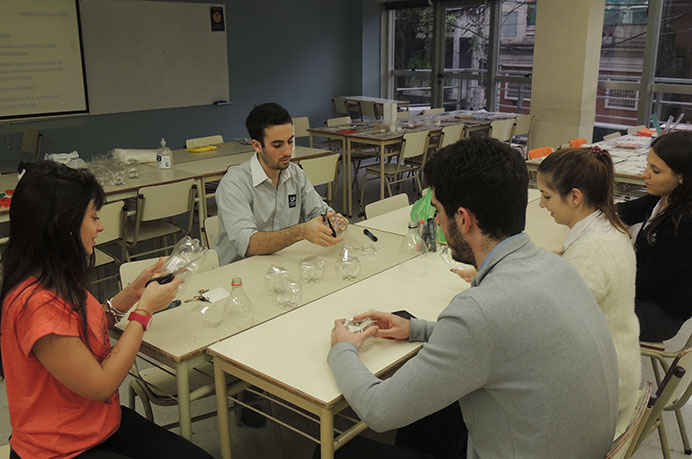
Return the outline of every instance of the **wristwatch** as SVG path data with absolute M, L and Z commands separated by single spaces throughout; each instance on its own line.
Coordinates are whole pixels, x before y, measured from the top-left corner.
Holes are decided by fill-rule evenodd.
M 141 314 L 136 311 L 132 311 L 129 316 L 127 320 L 133 321 L 133 320 L 142 324 L 144 331 L 147 331 L 151 325 L 153 319 L 152 315 L 148 315 Z

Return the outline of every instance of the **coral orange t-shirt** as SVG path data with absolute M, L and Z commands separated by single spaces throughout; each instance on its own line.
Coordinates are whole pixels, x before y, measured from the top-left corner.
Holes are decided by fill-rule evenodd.
M 30 277 L 12 290 L 7 296 L 2 307 L 0 346 L 5 375 L 12 435 L 10 443 L 14 451 L 22 458 L 71 458 L 103 442 L 117 430 L 122 419 L 118 392 L 114 393 L 106 402 L 92 401 L 77 394 L 62 384 L 51 375 L 34 355 L 32 349 L 38 339 L 51 334 L 74 337 L 80 337 L 81 319 L 71 306 L 51 292 L 36 284 L 30 285 L 37 279 Z M 111 348 L 108 333 L 106 316 L 99 302 L 87 291 L 87 320 L 89 345 L 99 363 L 110 353 Z

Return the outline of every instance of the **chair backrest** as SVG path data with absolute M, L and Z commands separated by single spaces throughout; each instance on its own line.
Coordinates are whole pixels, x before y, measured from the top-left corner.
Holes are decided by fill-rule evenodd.
M 339 157 L 338 153 L 325 156 L 301 160 L 299 164 L 307 176 L 308 179 L 313 186 L 315 186 L 333 182 L 336 180 L 336 174 Z
M 401 155 L 402 158 L 408 158 L 423 155 L 426 150 L 426 144 L 429 133 L 428 129 L 423 131 L 407 132 L 403 135 L 403 143 Z
M 146 268 L 156 263 L 159 258 L 150 258 L 152 259 L 147 259 L 132 261 L 121 264 L 119 269 L 121 285 L 123 288 L 132 283 L 141 272 Z M 204 272 L 219 267 L 219 262 L 218 253 L 213 249 L 209 249 L 199 265 L 197 272 Z
M 346 99 L 346 107 L 347 113 L 351 118 L 353 120 L 358 120 L 358 121 L 362 120 L 362 115 L 360 102 Z
M 512 135 L 512 131 L 514 124 L 514 119 L 510 119 L 496 120 L 490 123 L 491 128 L 489 136 L 503 142 L 507 142 L 511 140 Z
M 378 118 L 377 117 L 375 106 L 375 103 L 371 101 L 360 101 L 360 106 L 361 112 L 364 117 L 366 116 L 374 118 Z
M 439 147 L 440 149 L 458 141 L 461 137 L 464 128 L 464 124 L 454 124 L 456 125 L 445 126 L 442 130 L 442 138 Z
M 351 124 L 352 120 L 350 116 L 345 116 L 343 117 L 339 117 L 327 119 L 326 123 L 328 127 L 332 127 L 346 125 Z
M 638 133 L 641 129 L 645 129 L 647 127 L 644 125 L 637 125 L 639 126 L 635 126 L 627 128 L 627 134 L 632 135 Z
M 334 97 L 332 100 L 334 107 L 334 112 L 337 114 L 348 114 L 346 107 L 345 99 L 342 97 Z
M 224 142 L 222 135 L 213 135 L 211 136 L 197 138 L 187 139 L 185 143 L 185 148 L 193 148 L 206 146 L 211 145 L 220 144 Z
M 309 135 L 308 129 L 310 128 L 309 117 L 296 117 L 292 119 L 294 130 L 294 134 L 295 138 L 308 137 Z
M 528 151 L 528 159 L 535 159 L 540 158 L 546 156 L 550 154 L 554 151 L 553 147 L 548 146 L 546 147 L 542 147 L 534 149 Z
M 651 382 L 647 382 L 642 390 L 634 412 L 628 426 L 622 434 L 615 438 L 611 447 L 605 457 L 607 459 L 624 459 L 631 456 L 634 451 L 630 451 L 630 446 L 637 438 L 640 431 L 640 427 L 647 416 L 649 412 L 647 408 L 651 395 L 653 386 Z
M 203 225 L 201 229 L 204 234 L 203 241 L 207 248 L 214 248 L 215 241 L 217 237 L 219 232 L 218 215 L 213 215 L 215 216 L 210 216 L 204 219 Z
M 444 108 L 433 108 L 429 109 L 426 109 L 422 110 L 422 115 L 430 115 L 441 114 L 445 112 Z
M 579 147 L 587 142 L 585 138 L 576 138 L 569 141 L 569 145 L 574 148 Z
M 98 212 L 99 218 L 105 229 L 97 235 L 96 242 L 97 245 L 103 244 L 123 237 L 123 233 L 125 214 L 123 210 L 124 208 L 124 201 L 116 201 L 104 204 Z
M 407 193 L 401 193 L 369 204 L 365 206 L 365 215 L 366 219 L 372 218 L 400 208 L 407 207 L 409 204 L 409 199 Z
M 525 135 L 529 136 L 531 131 L 532 123 L 536 115 L 530 114 L 518 114 L 516 120 L 514 133 L 513 136 Z
M 635 451 L 644 440 L 661 422 L 662 412 L 667 409 L 674 409 L 675 402 L 688 390 L 692 379 L 692 349 L 686 349 L 676 355 L 659 386 L 654 396 L 650 399 L 648 408 L 649 410 L 648 416 L 642 424 L 639 435 L 630 447 L 631 451 Z
M 148 221 L 162 219 L 193 211 L 196 192 L 195 180 L 191 179 L 187 180 L 140 188 L 138 192 L 138 213 L 137 218 L 141 221 Z
M 621 136 L 622 134 L 618 131 L 604 136 L 603 139 L 603 140 L 607 140 L 617 138 Z

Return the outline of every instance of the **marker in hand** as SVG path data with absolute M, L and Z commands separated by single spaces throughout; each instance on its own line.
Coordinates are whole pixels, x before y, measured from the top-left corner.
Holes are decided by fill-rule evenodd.
M 366 228 L 363 231 L 364 234 L 374 242 L 378 242 L 378 238 L 371 232 Z
M 145 287 L 149 285 L 149 284 L 153 282 L 157 282 L 160 284 L 165 284 L 170 282 L 174 279 L 175 275 L 175 273 L 169 273 L 163 276 L 150 279 L 145 285 Z

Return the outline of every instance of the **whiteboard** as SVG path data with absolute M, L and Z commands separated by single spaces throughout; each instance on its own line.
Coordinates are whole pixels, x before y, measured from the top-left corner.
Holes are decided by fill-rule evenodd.
M 229 80 L 226 31 L 212 31 L 210 7 L 224 7 L 221 3 L 190 3 L 131 0 L 80 0 L 80 18 L 90 114 L 101 114 L 204 105 L 229 100 Z M 228 23 L 224 8 L 224 23 Z
M 84 88 L 83 71 L 76 0 L 2 0 L 0 10 L 0 119 L 6 119 L 86 112 L 87 106 Z

